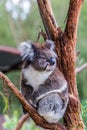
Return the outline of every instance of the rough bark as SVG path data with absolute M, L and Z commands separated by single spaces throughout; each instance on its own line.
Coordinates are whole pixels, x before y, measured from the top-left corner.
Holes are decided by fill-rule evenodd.
M 57 27 L 53 21 L 55 21 L 53 13 L 51 14 L 52 8 L 50 12 L 50 10 L 49 6 L 51 7 L 47 0 L 37 0 L 38 5 L 42 20 L 47 34 L 50 39 L 54 40 L 56 47 L 56 51 L 58 55 L 59 59 L 58 60 L 58 66 L 64 74 L 66 79 L 67 79 L 68 83 L 69 91 L 69 103 L 64 119 L 65 124 L 69 130 L 82 130 L 84 129 L 84 125 L 82 120 L 80 117 L 80 102 L 79 100 L 77 87 L 76 82 L 75 64 L 76 60 L 76 48 L 77 30 L 79 17 L 80 11 L 83 1 L 84 0 L 70 0 L 70 2 L 69 7 L 67 20 L 66 25 L 64 32 L 64 34 L 60 28 L 57 29 Z M 49 8 L 49 12 L 48 10 Z
M 53 13 L 50 3 L 50 1 L 48 0 L 37 0 L 37 1 L 39 8 L 39 9 L 43 23 L 45 29 L 48 37 L 50 39 L 57 37 L 58 32 L 57 34 L 58 31 L 57 30 L 57 24 L 54 16 Z

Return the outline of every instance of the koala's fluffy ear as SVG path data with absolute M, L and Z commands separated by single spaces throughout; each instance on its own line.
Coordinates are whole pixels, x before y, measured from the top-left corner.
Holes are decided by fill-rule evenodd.
M 49 50 L 53 50 L 55 47 L 54 42 L 51 40 L 49 40 L 47 39 L 45 44 L 46 48 L 51 49 Z
M 29 42 L 24 42 L 20 43 L 19 47 L 18 48 L 21 54 L 22 60 L 29 59 L 31 61 L 33 59 L 34 53 L 34 46 L 31 41 L 27 41 Z

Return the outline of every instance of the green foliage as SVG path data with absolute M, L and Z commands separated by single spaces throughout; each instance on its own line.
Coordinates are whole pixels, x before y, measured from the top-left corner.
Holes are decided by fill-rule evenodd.
M 0 43 L 1 45 L 5 45 L 10 46 L 8 45 L 13 46 L 15 45 L 14 39 L 12 34 L 11 29 L 9 26 L 9 18 L 5 8 L 5 2 L 1 0 L 0 3 Z
M 84 130 L 87 130 L 87 100 L 82 100 L 82 118 L 86 127 L 86 129 Z
M 5 104 L 3 111 L 3 113 L 7 111 L 8 109 L 8 104 L 9 106 L 8 99 L 8 98 L 4 96 L 4 95 L 0 90 L 0 95 L 2 96 L 4 104 Z
M 11 91 L 12 90 L 7 89 L 9 88 L 5 86 L 7 90 L 7 95 L 9 95 L 5 97 L 4 95 L 5 93 L 3 88 L 4 86 L 3 87 L 3 83 L 0 79 L 0 92 L 1 90 L 0 99 L 0 104 L 2 104 L 0 107 L 0 113 L 3 113 L 3 109 L 4 110 L 8 109 L 6 108 L 9 107 L 10 111 L 10 113 L 13 113 L 14 110 L 17 109 L 20 111 L 21 111 L 21 106 L 18 99 L 17 99 Z M 20 72 L 18 71 L 14 71 L 16 72 L 8 73 L 7 75 L 10 80 L 15 84 L 15 87 L 16 85 L 19 90 L 20 86 L 20 81 L 19 83 L 20 79 Z M 4 113 L 5 112 L 7 111 L 4 111 Z
M 18 122 L 20 118 L 19 119 L 19 114 L 17 113 L 19 113 L 16 109 L 13 113 L 12 117 L 11 118 L 7 115 L 5 115 L 5 123 L 3 124 L 4 130 L 14 130 L 14 128 L 16 128 Z M 28 120 L 30 121 L 26 121 L 23 126 L 21 130 L 41 130 L 41 128 L 37 127 L 36 126 L 32 120 Z
M 13 130 L 13 128 L 15 128 L 18 121 L 18 112 L 16 111 L 15 110 L 11 119 L 8 115 L 5 115 L 5 120 L 6 120 L 4 124 L 3 125 L 5 130 Z
M 81 12 L 80 17 L 78 31 L 77 47 L 77 50 L 80 50 L 80 54 L 79 58 L 82 59 L 83 59 L 83 63 L 81 65 L 85 63 L 86 61 L 87 63 L 87 26 L 86 28 L 87 24 L 87 19 L 86 15 L 87 9 L 86 11 L 87 7 L 87 0 L 84 0 L 84 1 Z M 81 100 L 82 99 L 87 98 L 87 69 L 84 70 L 84 71 L 77 75 L 77 83 L 80 95 Z

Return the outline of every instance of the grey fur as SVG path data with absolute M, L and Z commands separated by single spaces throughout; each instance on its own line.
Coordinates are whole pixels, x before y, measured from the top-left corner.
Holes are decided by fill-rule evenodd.
M 54 49 L 54 45 L 53 41 L 49 40 L 47 40 L 45 44 L 42 46 L 38 45 L 34 45 L 34 43 L 32 47 L 31 42 L 30 43 L 29 48 L 26 48 L 27 52 L 27 55 L 23 48 L 21 52 L 22 56 L 23 59 L 24 54 L 28 56 L 28 54 L 31 57 L 25 58 L 25 60 L 23 62 L 22 74 L 21 87 L 21 91 L 23 95 L 27 100 L 29 102 L 32 104 L 40 115 L 49 122 L 51 123 L 55 123 L 59 121 L 63 116 L 66 110 L 68 102 L 68 87 L 67 82 L 64 77 L 62 73 L 60 71 L 56 66 L 56 54 L 53 49 Z M 28 62 L 29 58 L 30 58 L 33 57 L 31 62 Z M 33 52 L 33 56 L 31 56 L 30 55 L 31 52 Z M 26 46 L 26 43 L 23 45 Z

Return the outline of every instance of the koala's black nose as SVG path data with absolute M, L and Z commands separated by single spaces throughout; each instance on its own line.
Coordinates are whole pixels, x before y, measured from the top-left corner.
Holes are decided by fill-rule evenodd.
M 55 58 L 53 57 L 51 57 L 49 61 L 50 61 L 50 65 L 54 65 L 55 63 Z

